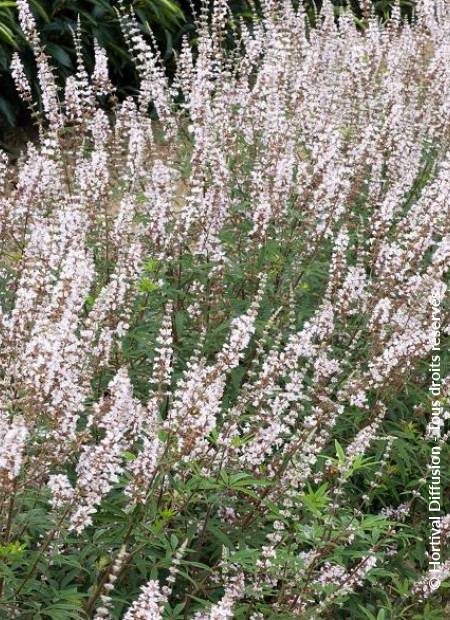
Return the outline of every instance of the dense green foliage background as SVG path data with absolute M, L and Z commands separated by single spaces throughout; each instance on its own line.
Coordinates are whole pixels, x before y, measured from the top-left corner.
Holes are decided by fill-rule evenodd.
M 72 33 L 76 28 L 78 14 L 80 17 L 83 47 L 86 51 L 86 60 L 89 65 L 92 61 L 90 54 L 93 38 L 97 38 L 100 44 L 107 50 L 110 61 L 110 67 L 116 83 L 125 91 L 132 89 L 135 84 L 135 77 L 124 42 L 121 35 L 116 12 L 117 3 L 109 0 L 32 0 L 31 4 L 37 19 L 42 40 L 61 79 L 73 71 L 74 57 L 74 47 Z M 11 125 L 19 124 L 24 121 L 23 110 L 14 91 L 14 86 L 9 73 L 9 65 L 12 52 L 17 49 L 23 57 L 30 78 L 33 74 L 33 61 L 29 48 L 20 30 L 14 0 L 0 0 L 0 113 L 4 121 Z M 189 28 L 184 13 L 179 4 L 172 0 L 136 0 L 132 6 L 143 29 L 151 27 L 164 53 L 168 58 L 184 31 Z

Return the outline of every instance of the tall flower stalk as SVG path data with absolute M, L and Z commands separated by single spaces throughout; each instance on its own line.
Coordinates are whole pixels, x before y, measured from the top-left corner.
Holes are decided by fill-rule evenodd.
M 227 0 L 200 4 L 194 47 L 184 40 L 172 83 L 156 48 L 121 2 L 118 15 L 142 85 L 137 94 L 116 102 L 105 52 L 94 40 L 95 66 L 91 76 L 84 65 L 79 32 L 74 35 L 78 66 L 63 88 L 55 81 L 48 54 L 40 42 L 31 3 L 17 1 L 21 26 L 34 54 L 43 102 L 37 143 L 28 145 L 15 164 L 0 153 L 0 501 L 1 617 L 165 619 L 170 618 L 375 618 L 379 608 L 393 620 L 419 616 L 429 604 L 440 610 L 440 593 L 430 589 L 423 540 L 429 535 L 424 514 L 431 398 L 426 364 L 432 359 L 438 304 L 441 353 L 442 458 L 448 458 L 447 441 L 450 223 L 449 149 L 450 9 L 447 2 L 417 2 L 415 21 L 401 24 L 396 10 L 385 25 L 365 10 L 358 25 L 345 10 L 336 21 L 329 1 L 310 24 L 301 4 L 264 0 L 250 22 L 231 23 Z M 18 92 L 35 114 L 37 109 L 18 54 L 11 65 Z M 442 547 L 441 581 L 449 577 L 447 551 Z

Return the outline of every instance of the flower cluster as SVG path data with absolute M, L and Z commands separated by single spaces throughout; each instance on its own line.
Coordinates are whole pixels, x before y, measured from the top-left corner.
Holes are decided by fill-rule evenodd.
M 40 103 L 35 103 L 18 54 L 12 58 L 12 75 L 39 128 L 39 138 L 26 146 L 16 163 L 0 153 L 0 494 L 1 532 L 0 617 L 34 617 L 42 613 L 115 620 L 356 617 L 388 604 L 403 618 L 413 609 L 419 618 L 423 598 L 433 600 L 416 527 L 423 516 L 424 485 L 410 483 L 427 475 L 427 419 L 431 405 L 426 364 L 435 351 L 437 326 L 429 298 L 439 304 L 442 384 L 439 403 L 448 407 L 449 268 L 450 260 L 450 6 L 446 1 L 418 1 L 414 21 L 402 24 L 396 9 L 384 25 L 366 10 L 357 25 L 344 9 L 337 22 L 328 0 L 311 23 L 301 2 L 264 0 L 249 22 L 230 20 L 228 1 L 202 2 L 196 18 L 196 46 L 184 40 L 171 81 L 152 39 L 144 34 L 122 1 L 117 16 L 141 81 L 139 92 L 120 101 L 109 78 L 106 52 L 94 41 L 95 66 L 90 76 L 80 44 L 81 21 L 73 35 L 77 67 L 63 88 L 54 80 L 49 55 L 40 42 L 31 2 L 18 0 L 19 21 L 34 55 L 41 88 Z M 443 544 L 440 579 L 449 578 L 448 556 Z M 443 414 L 441 446 L 444 456 L 448 414 Z M 449 516 L 442 521 L 442 537 L 448 537 Z

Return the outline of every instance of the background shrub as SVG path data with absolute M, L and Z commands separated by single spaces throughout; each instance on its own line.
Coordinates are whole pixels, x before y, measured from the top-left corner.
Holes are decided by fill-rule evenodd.
M 107 51 L 113 78 L 123 95 L 136 89 L 137 84 L 136 75 L 121 33 L 116 12 L 118 4 L 113 0 L 34 0 L 30 5 L 38 22 L 43 44 L 51 57 L 61 83 L 65 77 L 74 71 L 75 53 L 72 32 L 76 30 L 78 16 L 81 22 L 82 44 L 86 54 L 87 66 L 92 69 L 93 59 L 89 52 L 92 46 L 93 37 L 97 39 L 102 47 Z M 36 96 L 39 92 L 34 78 L 35 68 L 30 50 L 18 23 L 15 2 L 11 0 L 1 0 L 0 8 L 0 112 L 7 123 L 13 125 L 25 119 L 10 76 L 9 68 L 12 51 L 18 50 L 23 54 L 27 74 L 31 80 Z M 155 36 L 163 55 L 166 59 L 170 58 L 174 46 L 178 46 L 180 38 L 190 27 L 180 4 L 175 0 L 133 0 L 132 5 L 139 24 L 144 33 L 149 25 Z

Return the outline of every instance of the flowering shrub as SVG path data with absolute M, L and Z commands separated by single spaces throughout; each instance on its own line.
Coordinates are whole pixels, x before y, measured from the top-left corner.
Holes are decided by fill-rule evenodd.
M 35 54 L 45 117 L 36 116 L 41 138 L 13 165 L 1 157 L 0 476 L 2 523 L 0 554 L 1 618 L 244 619 L 280 618 L 434 619 L 448 617 L 445 594 L 450 561 L 445 555 L 445 541 L 450 532 L 449 508 L 443 498 L 441 588 L 435 591 L 428 578 L 427 470 L 430 453 L 430 361 L 437 307 L 441 312 L 442 405 L 448 404 L 448 270 L 450 254 L 450 85 L 450 9 L 446 2 L 418 2 L 415 25 L 402 25 L 396 15 L 384 26 L 372 17 L 362 33 L 345 13 L 336 28 L 330 4 L 325 4 L 315 30 L 290 2 L 263 1 L 263 14 L 250 31 L 243 22 L 234 32 L 235 49 L 223 52 L 228 4 L 223 0 L 198 15 L 198 55 L 184 44 L 171 85 L 156 54 L 144 41 L 131 15 L 121 12 L 122 30 L 142 80 L 139 95 L 104 111 L 113 94 L 104 51 L 95 43 L 96 67 L 91 77 L 85 70 L 79 45 L 77 70 L 60 94 L 26 0 L 18 0 L 21 26 Z M 34 102 L 18 55 L 14 56 L 13 72 L 19 93 L 33 110 Z M 439 441 L 443 461 L 449 458 L 444 430 Z M 149 105 L 153 105 L 159 120 L 150 120 Z M 448 484 L 448 472 L 442 470 L 442 489 Z

